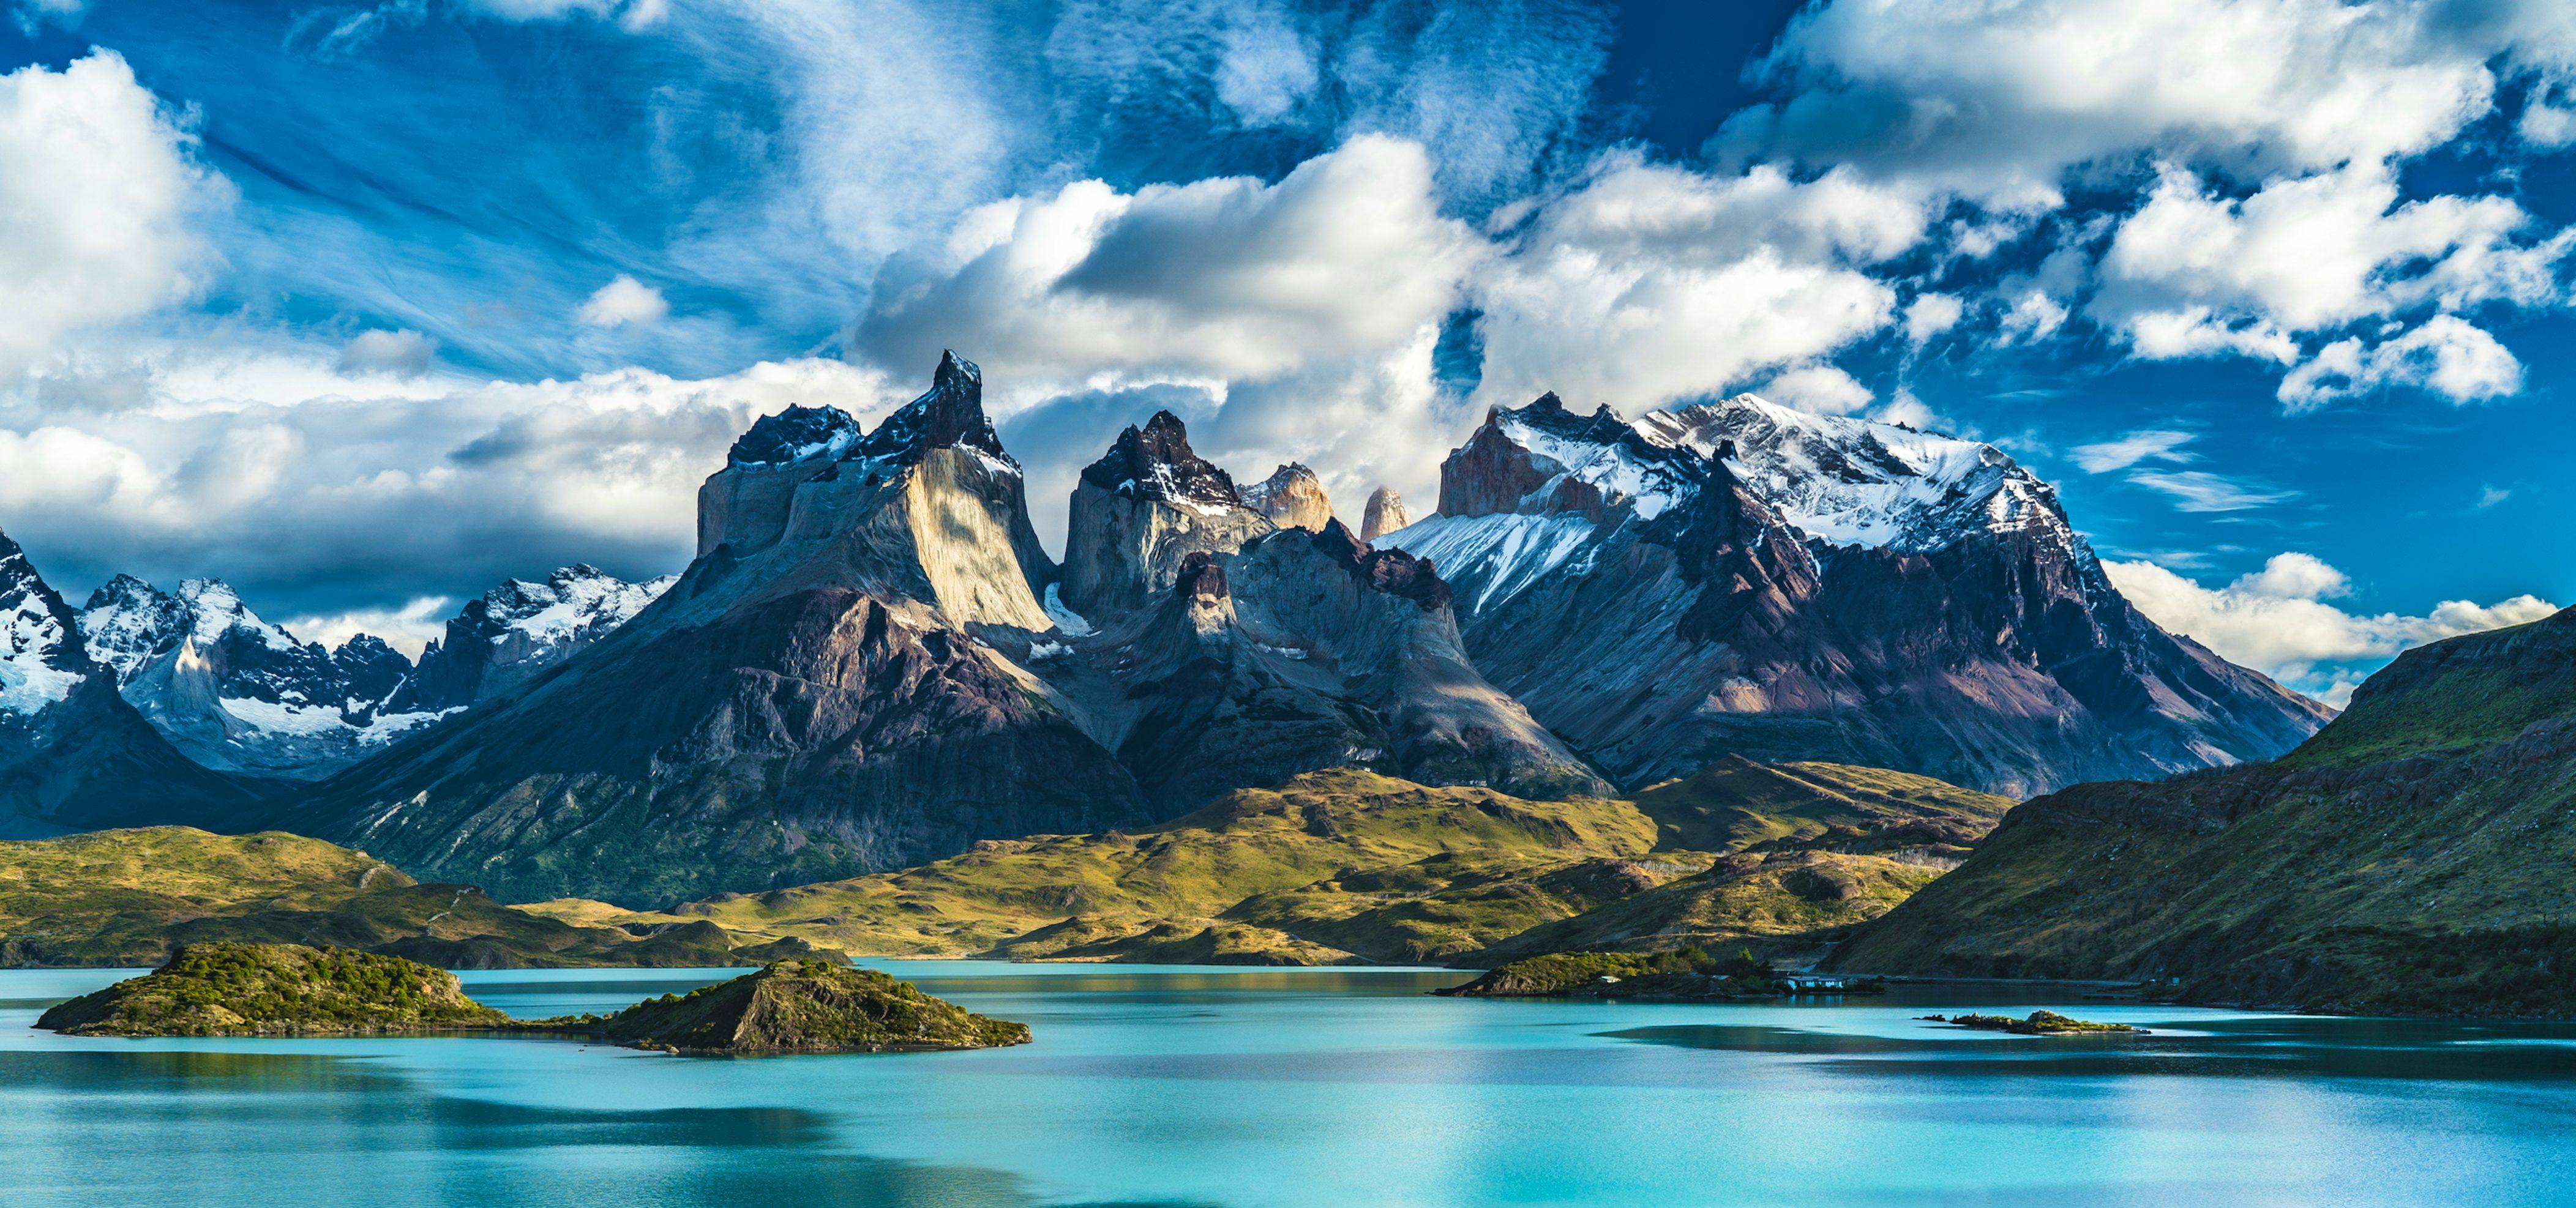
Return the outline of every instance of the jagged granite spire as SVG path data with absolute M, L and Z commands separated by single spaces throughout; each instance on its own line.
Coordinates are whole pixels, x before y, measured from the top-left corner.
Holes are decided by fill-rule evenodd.
M 1114 492 L 1168 501 L 1187 501 L 1214 506 L 1237 507 L 1244 503 L 1228 472 L 1197 456 L 1190 446 L 1184 422 L 1167 410 L 1157 412 L 1140 428 L 1132 424 L 1123 430 L 1106 453 L 1082 472 L 1083 480 Z
M 1409 514 L 1398 493 L 1392 487 L 1380 486 L 1367 500 L 1364 512 L 1361 541 L 1372 542 L 1385 535 L 1407 527 L 1411 523 Z
M 1238 488 L 1245 507 L 1261 512 L 1276 525 L 1319 531 L 1333 518 L 1332 506 L 1317 475 L 1304 464 L 1292 462 L 1279 466 L 1266 480 Z
M 943 352 L 931 389 L 891 415 L 857 444 L 854 456 L 914 464 L 930 449 L 949 447 L 975 448 L 1016 468 L 1017 464 L 1005 451 L 981 402 L 981 369 L 951 351 Z
M 1084 470 L 1071 496 L 1061 597 L 1083 615 L 1135 609 L 1172 584 L 1186 558 L 1195 553 L 1226 555 L 1277 527 L 1244 504 L 1229 475 L 1192 451 L 1183 420 L 1164 410 L 1140 426 L 1127 426 L 1101 458 Z

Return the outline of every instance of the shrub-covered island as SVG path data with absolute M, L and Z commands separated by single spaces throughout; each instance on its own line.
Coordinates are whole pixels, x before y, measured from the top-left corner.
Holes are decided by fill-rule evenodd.
M 777 961 L 753 973 L 682 995 L 663 995 L 613 1015 L 521 1021 L 466 997 L 455 974 L 403 958 L 353 950 L 295 945 L 212 942 L 184 946 L 159 970 L 56 1005 L 35 1026 L 83 1036 L 314 1036 L 484 1030 L 573 1035 L 674 1052 L 742 1055 L 963 1049 L 1027 1043 L 1027 1026 L 973 1014 L 880 972 L 805 957 Z
M 2035 1011 L 2026 1018 L 1968 1013 L 1953 1016 L 1929 1015 L 1920 1018 L 1928 1021 L 1977 1030 L 1998 1031 L 2021 1035 L 2124 1034 L 2145 1035 L 2147 1030 L 2124 1024 L 2079 1020 L 2045 1009 Z
M 54 1006 L 39 1018 L 36 1027 L 89 1036 L 318 1036 L 509 1027 L 509 1016 L 466 997 L 455 974 L 400 957 L 343 949 L 284 944 L 212 942 L 180 946 L 160 969 Z
M 757 972 L 691 992 L 648 1000 L 596 1023 L 588 1030 L 608 1041 L 678 1052 L 747 1055 L 832 1052 L 922 1051 L 1006 1046 L 1030 1042 L 1026 1025 L 973 1014 L 883 973 L 808 958 L 777 961 Z
M 1857 980 L 1828 987 L 1808 987 L 1799 978 L 1781 973 L 1746 949 L 1721 959 L 1696 946 L 1677 950 L 1649 953 L 1609 952 L 1565 952 L 1533 957 L 1505 964 L 1464 985 L 1436 992 L 1450 996 L 1729 999 L 1778 997 L 1812 988 L 1832 993 L 1875 993 L 1884 989 L 1878 982 Z

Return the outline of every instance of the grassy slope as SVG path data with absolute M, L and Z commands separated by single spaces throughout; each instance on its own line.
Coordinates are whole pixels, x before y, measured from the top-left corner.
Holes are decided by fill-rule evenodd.
M 1749 946 L 1791 960 L 1809 957 L 1853 926 L 1882 915 L 1941 875 L 1943 867 L 1879 856 L 1821 852 L 1723 858 L 1707 872 L 1678 880 L 1571 919 L 1543 925 L 1479 952 L 1475 964 L 1494 964 L 1551 952 L 1588 951 L 1650 952 L 1689 947 Z
M 595 903 L 546 903 L 531 907 L 566 919 L 707 918 L 741 934 L 799 937 L 851 951 L 895 955 L 966 955 L 997 950 L 1016 957 L 1080 956 L 1101 959 L 1125 955 L 1121 939 L 1162 946 L 1215 929 L 1208 942 L 1247 960 L 1259 955 L 1303 962 L 1363 956 L 1410 960 L 1418 949 L 1492 940 L 1575 909 L 1563 902 L 1530 900 L 1515 906 L 1479 905 L 1428 918 L 1418 902 L 1428 894 L 1479 879 L 1525 877 L 1594 859 L 1642 854 L 1652 845 L 1653 825 L 1627 803 L 1586 799 L 1537 803 L 1473 788 L 1430 788 L 1364 771 L 1340 770 L 1301 775 L 1277 790 L 1241 790 L 1218 804 L 1152 830 L 986 842 L 962 855 L 908 870 L 746 896 L 726 895 L 661 916 L 614 915 Z M 1408 887 L 1352 893 L 1331 942 L 1305 943 L 1287 933 L 1306 916 L 1285 903 L 1238 919 L 1228 913 L 1251 897 L 1306 889 L 1348 871 L 1395 872 Z
M 2177 979 L 2185 996 L 2368 1011 L 2565 1014 L 2576 1004 L 2576 829 L 2576 614 L 2461 639 L 2409 653 L 2365 687 L 2345 715 L 2278 764 L 2146 783 L 2086 785 L 2024 805 L 1961 869 L 1867 929 L 1834 958 L 1837 966 L 1860 971 Z
M 1685 778 L 1665 782 L 1640 792 L 1636 804 L 1659 824 L 1658 846 L 1703 851 L 1735 851 L 1757 846 L 1826 846 L 1860 851 L 1893 846 L 1952 847 L 1963 853 L 2013 806 L 2011 799 L 1966 789 L 1933 778 L 1882 769 L 1813 762 L 1762 764 L 1731 756 Z
M 1245 790 L 1208 809 L 1148 831 L 988 842 L 961 856 L 898 872 L 692 904 L 667 914 L 639 914 L 575 899 L 526 908 L 589 926 L 708 918 L 744 936 L 792 936 L 862 954 L 1281 963 L 1460 959 L 1535 928 L 1578 928 L 1587 943 L 1774 936 L 1871 917 L 1937 872 L 1938 866 L 1842 852 L 1805 854 L 1813 846 L 1942 854 L 1983 832 L 2008 802 L 1919 777 L 1813 763 L 1771 769 L 1745 763 L 1651 789 L 1636 803 L 1590 799 L 1535 803 L 1476 788 L 1430 788 L 1356 769 L 1307 774 L 1275 790 Z M 1713 853 L 1670 850 L 1674 839 L 1761 851 L 1736 860 L 1755 874 L 1707 880 Z
M 179 944 L 216 941 L 323 944 L 393 953 L 436 964 L 466 967 L 537 965 L 699 965 L 739 963 L 730 936 L 705 923 L 645 939 L 611 927 L 579 926 L 498 904 L 466 885 L 424 885 L 360 852 L 280 832 L 225 837 L 183 826 L 95 832 L 56 839 L 0 843 L 0 965 L 157 966 Z

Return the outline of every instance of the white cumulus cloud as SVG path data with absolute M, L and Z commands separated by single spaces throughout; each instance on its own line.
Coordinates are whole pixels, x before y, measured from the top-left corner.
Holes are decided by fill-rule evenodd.
M 2213 589 L 2149 561 L 2106 561 L 2104 567 L 2116 586 L 2149 618 L 2171 631 L 2189 635 L 2224 657 L 2340 706 L 2363 675 L 2406 648 L 2449 637 L 2538 620 L 2555 613 L 2559 607 L 2526 593 L 2487 606 L 2464 600 L 2442 601 L 2425 615 L 2350 613 L 2328 601 L 2351 594 L 2351 583 L 2344 573 L 2310 555 L 2293 552 L 2273 556 L 2262 569 Z
M 630 275 L 621 274 L 596 291 L 577 309 L 576 316 L 580 322 L 593 327 L 612 328 L 630 324 L 646 325 L 658 322 L 670 315 L 668 303 L 658 289 L 643 284 Z
M 1731 176 L 1648 163 L 1631 153 L 1604 157 L 1580 188 L 1544 207 L 1510 253 L 1491 262 L 1474 287 L 1488 352 L 1480 399 L 1516 403 L 1550 388 L 1572 399 L 1605 402 L 1629 412 L 1724 389 L 1762 373 L 1813 361 L 1894 322 L 1896 294 L 1867 269 L 1921 243 L 1931 216 L 1924 197 L 1911 189 L 1874 187 L 1845 172 L 1801 182 L 1770 166 Z
M 214 255 L 190 222 L 197 214 L 230 201 L 231 186 L 196 162 L 194 136 L 173 123 L 120 55 L 101 49 L 57 71 L 33 65 L 0 76 L 0 317 L 0 380 L 15 375 L 51 351 L 66 334 L 134 319 L 192 295 L 201 284 Z

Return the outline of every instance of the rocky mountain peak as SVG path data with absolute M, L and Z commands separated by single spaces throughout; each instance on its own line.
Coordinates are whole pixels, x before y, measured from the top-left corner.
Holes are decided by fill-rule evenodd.
M 1061 595 L 1066 603 L 1085 616 L 1138 608 L 1174 582 L 1186 559 L 1195 553 L 1226 554 L 1277 528 L 1265 515 L 1246 506 L 1228 474 L 1192 451 L 1183 421 L 1164 410 L 1140 426 L 1125 427 L 1102 457 L 1084 469 L 1072 494 Z
M 1648 414 L 1635 427 L 1648 441 L 1726 461 L 1746 484 L 1803 533 L 1830 544 L 1918 553 L 1945 548 L 1971 533 L 2034 529 L 2085 562 L 2092 558 L 2063 516 L 2055 491 L 1990 444 L 1853 417 L 1812 415 L 1745 394 Z
M 1301 528 L 1319 532 L 1332 517 L 1332 507 L 1318 476 L 1303 464 L 1292 462 L 1279 466 L 1267 479 L 1238 489 L 1244 506 L 1260 512 L 1281 528 Z
M 1367 499 L 1360 540 L 1373 543 L 1380 537 L 1409 526 L 1411 522 L 1408 512 L 1399 495 L 1392 487 L 1381 486 Z
M 780 412 L 760 419 L 733 444 L 728 455 L 729 466 L 756 466 L 790 464 L 813 456 L 838 456 L 860 435 L 859 425 L 848 413 L 836 407 L 792 405 Z
M 114 678 L 90 658 L 81 640 L 78 616 L 36 571 L 17 544 L 0 532 L 0 836 L 24 839 L 80 830 L 184 820 L 200 824 L 228 816 L 252 803 L 251 795 L 183 757 L 118 694 Z
M 1648 522 L 1689 502 L 1708 473 L 1705 459 L 1691 449 L 1652 440 L 1605 407 L 1585 416 L 1570 412 L 1551 392 L 1518 409 L 1489 409 L 1485 422 L 1443 463 L 1440 515 L 1466 517 L 1500 514 L 1580 514 L 1598 523 L 1624 513 Z
M 1397 548 L 1377 549 L 1362 541 L 1336 519 L 1311 536 L 1312 546 L 1374 590 L 1415 602 L 1426 610 L 1435 612 L 1451 606 L 1451 591 L 1430 560 Z
M 855 456 L 906 465 L 917 464 L 929 450 L 940 448 L 968 448 L 980 451 L 1016 471 L 1018 464 L 1007 455 L 982 405 L 980 368 L 951 351 L 944 351 L 929 390 L 888 417 L 856 445 Z
M 416 685 L 416 707 L 441 710 L 467 706 L 515 688 L 613 632 L 669 589 L 678 575 L 631 583 L 586 563 L 555 569 L 542 581 L 508 580 L 467 603 L 447 624 L 443 640 L 430 646 L 420 660 Z
M 118 575 L 93 593 L 78 617 L 79 635 L 92 663 L 112 673 L 118 692 L 176 749 L 209 768 L 297 778 L 319 777 L 437 716 L 414 700 L 411 661 L 373 636 L 358 634 L 336 651 L 299 639 L 256 614 L 230 585 L 219 579 L 193 578 L 166 592 L 132 575 Z
M 1082 472 L 1082 480 L 1116 493 L 1181 504 L 1202 511 L 1238 508 L 1245 504 L 1228 473 L 1195 454 L 1190 446 L 1184 422 L 1167 410 L 1156 412 L 1141 428 L 1132 424 L 1122 431 L 1105 454 Z
M 64 700 L 94 668 L 76 637 L 76 625 L 62 601 L 42 580 L 15 541 L 0 532 L 0 714 L 32 715 Z

